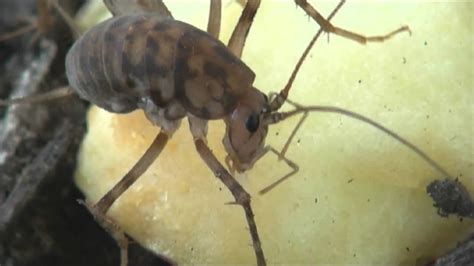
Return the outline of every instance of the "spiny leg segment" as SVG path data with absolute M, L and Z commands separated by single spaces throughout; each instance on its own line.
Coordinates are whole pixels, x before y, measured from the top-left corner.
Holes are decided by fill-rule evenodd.
M 353 40 L 362 44 L 366 44 L 368 42 L 382 42 L 391 38 L 395 35 L 402 32 L 408 32 L 411 36 L 411 32 L 408 26 L 403 26 L 389 33 L 384 35 L 374 36 L 366 36 L 353 32 L 334 26 L 329 22 L 329 19 L 324 19 L 324 17 L 305 0 L 295 0 L 295 3 L 299 6 L 311 17 L 319 24 L 322 30 L 326 32 L 331 33 Z M 344 0 L 340 2 L 346 2 Z
M 253 21 L 253 20 L 260 5 L 261 0 L 248 0 L 243 11 L 227 45 L 233 54 L 239 58 L 241 58 L 246 39 Z
M 246 218 L 249 228 L 257 261 L 257 265 L 266 265 L 266 263 L 255 221 L 253 211 L 251 207 L 251 196 L 245 190 L 225 168 L 218 160 L 207 145 L 205 140 L 199 138 L 195 140 L 195 145 L 196 149 L 208 167 L 211 169 L 215 176 L 221 180 L 233 195 L 235 199 L 235 204 L 242 206 L 245 212 Z

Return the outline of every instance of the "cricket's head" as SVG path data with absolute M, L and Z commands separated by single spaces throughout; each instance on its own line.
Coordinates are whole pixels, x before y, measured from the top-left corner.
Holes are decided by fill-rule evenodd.
M 254 164 L 260 157 L 264 150 L 265 140 L 268 130 L 268 125 L 263 123 L 264 119 L 269 107 L 268 102 L 268 98 L 261 92 L 255 88 L 251 88 L 241 99 L 236 107 L 224 120 L 226 124 L 226 132 L 223 139 L 223 143 L 228 155 L 226 161 L 231 171 L 243 172 L 252 168 Z

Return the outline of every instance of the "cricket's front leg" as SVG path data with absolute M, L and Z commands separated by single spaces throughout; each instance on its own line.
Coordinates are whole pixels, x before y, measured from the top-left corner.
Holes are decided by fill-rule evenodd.
M 195 139 L 195 146 L 201 157 L 217 178 L 219 178 L 231 192 L 235 199 L 234 205 L 235 204 L 242 206 L 245 212 L 246 218 L 249 228 L 257 261 L 257 265 L 266 265 L 266 263 L 255 221 L 253 212 L 251 206 L 251 197 L 245 190 L 225 168 L 217 159 L 205 142 L 205 140 L 199 139 Z
M 235 179 L 218 160 L 207 145 L 206 135 L 207 137 L 207 120 L 202 119 L 192 116 L 188 117 L 190 129 L 193 136 L 196 149 L 201 157 L 217 178 L 223 182 L 235 198 L 235 202 L 232 203 L 243 207 L 251 236 L 256 257 L 257 263 L 258 266 L 266 265 L 266 263 L 255 221 L 253 211 L 251 207 L 251 196 Z

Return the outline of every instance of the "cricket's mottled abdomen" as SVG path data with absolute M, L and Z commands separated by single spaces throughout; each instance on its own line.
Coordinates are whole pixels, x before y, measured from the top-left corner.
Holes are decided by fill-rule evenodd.
M 81 97 L 109 111 L 125 113 L 139 108 L 143 108 L 149 119 L 158 124 L 164 119 L 169 121 L 181 119 L 189 113 L 204 119 L 218 119 L 231 112 L 237 105 L 239 100 L 252 85 L 255 75 L 245 64 L 227 50 L 226 46 L 206 33 L 188 24 L 150 14 L 140 14 L 114 17 L 96 26 L 87 32 L 76 42 L 67 55 L 66 66 L 69 83 Z

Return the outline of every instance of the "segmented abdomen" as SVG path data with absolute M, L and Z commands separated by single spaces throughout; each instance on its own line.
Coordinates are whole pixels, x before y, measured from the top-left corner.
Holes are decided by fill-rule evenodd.
M 123 16 L 110 19 L 94 27 L 81 37 L 70 50 L 66 59 L 66 69 L 70 85 L 76 90 L 81 97 L 109 111 L 116 112 L 128 112 L 138 108 L 141 102 L 155 93 L 158 105 L 166 105 L 173 97 L 173 74 L 174 56 L 177 38 L 169 34 L 182 34 L 180 27 L 174 27 L 174 32 L 163 32 L 162 28 L 168 28 L 174 21 L 158 17 L 151 14 Z
M 159 124 L 159 119 L 174 120 L 184 117 L 188 112 L 204 119 L 218 119 L 231 112 L 236 106 L 241 98 L 252 86 L 255 75 L 245 64 L 228 50 L 225 45 L 208 34 L 188 24 L 150 14 L 140 14 L 114 17 L 96 26 L 84 34 L 71 48 L 66 59 L 66 69 L 69 82 L 81 97 L 111 112 L 129 112 L 139 108 L 143 108 L 149 119 Z

